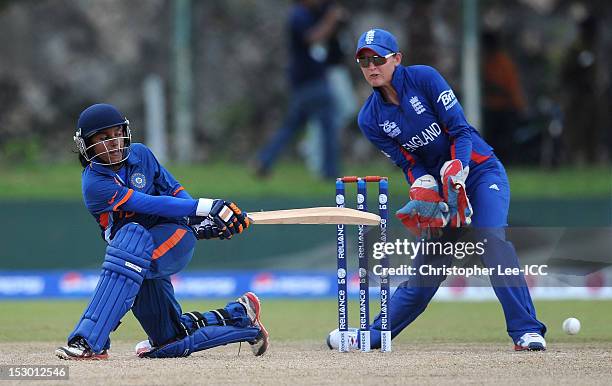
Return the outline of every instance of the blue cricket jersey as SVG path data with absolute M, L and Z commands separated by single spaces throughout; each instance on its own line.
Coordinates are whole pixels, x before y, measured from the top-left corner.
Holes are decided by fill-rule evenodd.
M 398 166 L 403 170 L 409 183 L 426 174 L 430 174 L 439 180 L 440 169 L 445 162 L 451 159 L 458 159 L 472 170 L 493 155 L 492 148 L 481 138 L 479 134 L 466 120 L 462 108 L 448 83 L 433 67 L 421 65 L 407 66 L 398 65 L 395 69 L 391 83 L 399 95 L 400 106 L 385 102 L 381 93 L 376 88 L 364 104 L 358 116 L 358 124 L 364 135 Z
M 90 163 L 82 172 L 82 192 L 86 207 L 96 220 L 102 229 L 103 237 L 109 242 L 117 231 L 125 224 L 131 222 L 136 222 L 148 229 L 157 224 L 167 222 L 183 222 L 182 217 L 194 215 L 198 201 L 193 199 L 175 179 L 157 160 L 151 151 L 143 144 L 135 143 L 130 146 L 130 154 L 121 169 L 116 172 L 105 166 Z

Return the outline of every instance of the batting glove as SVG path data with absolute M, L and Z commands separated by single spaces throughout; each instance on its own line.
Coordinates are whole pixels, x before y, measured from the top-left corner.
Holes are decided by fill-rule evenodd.
M 218 238 L 221 239 L 225 239 L 224 234 L 220 233 L 219 227 L 208 217 L 192 216 L 187 218 L 187 224 L 195 231 L 197 240 Z
M 449 217 L 449 223 L 451 227 L 459 227 L 470 224 L 473 211 L 469 200 L 466 193 L 465 182 L 469 173 L 469 165 L 464 168 L 460 160 L 456 159 L 445 162 L 440 171 L 441 178 L 443 185 L 443 191 L 444 199 L 448 204 L 450 210 Z
M 250 223 L 250 221 L 248 217 L 247 216 L 246 212 L 243 212 L 235 203 L 231 202 L 228 205 L 231 210 L 233 211 L 234 215 L 238 221 L 237 233 L 241 233 L 242 232 L 249 227 Z
M 433 176 L 429 175 L 424 175 L 417 179 L 411 186 L 409 194 L 410 200 L 407 204 L 396 212 L 396 215 L 409 230 L 418 237 L 424 237 L 429 238 L 441 235 L 441 230 L 448 222 L 448 206 L 443 200 L 438 191 L 438 186 Z

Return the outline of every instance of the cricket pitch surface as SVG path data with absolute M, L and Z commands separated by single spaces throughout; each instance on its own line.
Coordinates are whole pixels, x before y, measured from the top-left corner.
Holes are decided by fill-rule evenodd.
M 240 355 L 236 344 L 196 353 L 187 358 L 165 359 L 139 359 L 133 353 L 134 342 L 114 341 L 108 361 L 63 361 L 52 355 L 56 345 L 48 342 L 0 343 L 0 364 L 21 365 L 69 365 L 69 380 L 43 381 L 35 384 L 82 385 L 106 385 L 111 384 L 134 385 L 186 385 L 201 384 L 226 385 L 230 384 L 267 385 L 301 384 L 324 385 L 339 385 L 452 384 L 582 384 L 609 384 L 612 371 L 612 343 L 550 343 L 546 352 L 514 352 L 510 344 L 486 343 L 471 344 L 427 343 L 410 344 L 404 343 L 394 344 L 393 352 L 384 354 L 377 351 L 366 353 L 340 353 L 330 350 L 321 342 L 274 342 L 273 336 L 270 349 L 263 357 L 253 357 L 248 344 L 242 344 Z M 1 381 L 2 385 L 32 383 L 32 381 Z

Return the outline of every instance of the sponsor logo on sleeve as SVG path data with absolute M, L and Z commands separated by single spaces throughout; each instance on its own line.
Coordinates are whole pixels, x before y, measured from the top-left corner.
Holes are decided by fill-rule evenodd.
M 443 91 L 439 96 L 436 103 L 442 103 L 446 111 L 447 111 L 457 104 L 458 100 L 457 101 L 456 97 L 451 89 L 450 89 Z

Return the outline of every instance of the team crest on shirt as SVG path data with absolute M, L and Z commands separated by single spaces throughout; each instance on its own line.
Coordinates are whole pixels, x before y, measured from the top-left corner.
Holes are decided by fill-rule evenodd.
M 425 108 L 417 96 L 414 96 L 409 99 L 409 100 L 411 104 L 417 115 L 419 115 L 425 111 Z
M 139 172 L 132 174 L 130 178 L 131 185 L 139 189 L 145 188 L 146 184 L 146 178 L 144 174 Z
M 378 125 L 382 128 L 382 129 L 389 137 L 394 138 L 398 136 L 401 132 L 401 131 L 398 126 L 395 122 L 391 122 L 387 120 L 383 123 Z

